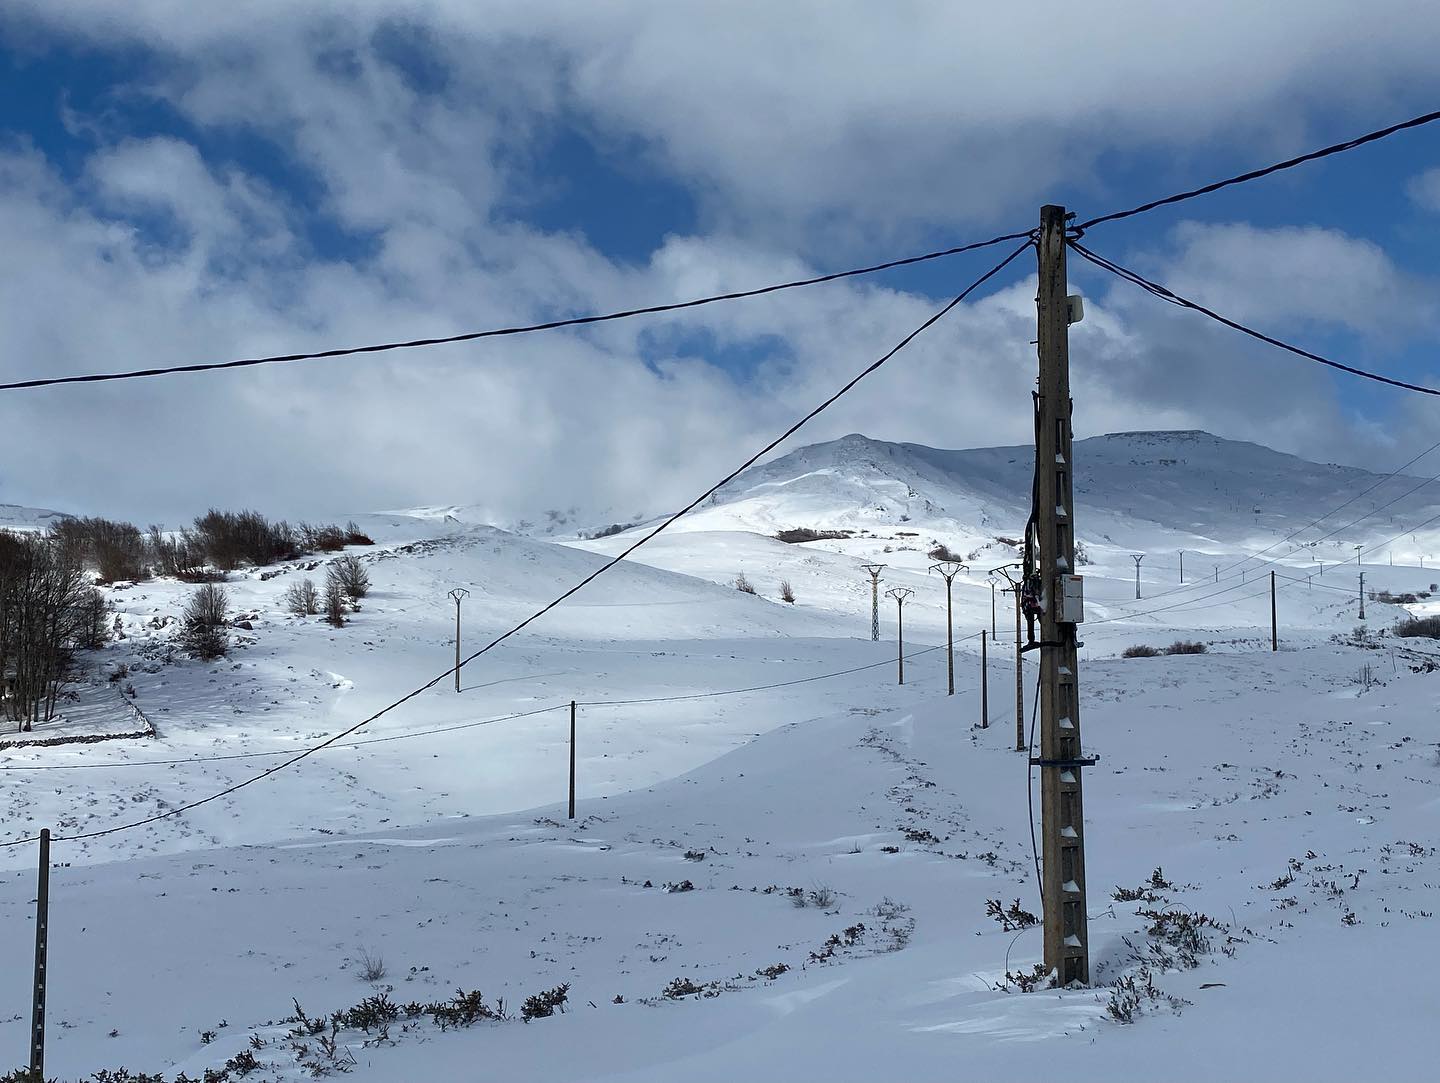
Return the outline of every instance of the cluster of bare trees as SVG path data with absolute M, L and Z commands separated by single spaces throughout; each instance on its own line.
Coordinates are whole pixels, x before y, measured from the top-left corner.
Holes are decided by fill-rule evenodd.
M 132 523 L 89 517 L 63 519 L 50 532 L 80 554 L 82 561 L 96 572 L 101 583 L 142 580 L 154 573 L 193 582 L 205 582 L 223 578 L 225 573 L 245 565 L 261 566 L 300 557 L 306 553 L 339 551 L 347 545 L 374 544 L 352 520 L 343 527 L 302 523 L 294 527 L 284 521 L 271 521 L 256 511 L 231 512 L 213 509 L 194 520 L 193 526 L 170 532 L 153 525 L 144 533 Z
M 106 603 L 101 593 L 92 586 L 86 573 L 84 548 L 73 535 L 57 532 L 47 535 L 0 531 L 0 714 L 24 732 L 53 717 L 60 689 L 72 671 L 75 651 L 102 647 L 107 636 Z
M 310 578 L 293 584 L 286 591 L 283 599 L 287 610 L 295 616 L 305 617 L 323 612 L 326 621 L 336 627 L 344 626 L 346 610 L 357 610 L 361 599 L 370 591 L 370 580 L 362 562 L 352 554 L 347 554 L 328 565 L 323 597 Z
M 228 512 L 212 509 L 194 521 L 194 526 L 167 535 L 158 527 L 151 527 L 149 538 L 157 569 L 164 574 L 191 581 L 210 579 L 209 568 L 224 573 L 247 564 L 259 566 L 297 558 L 308 552 L 334 552 L 350 544 L 367 545 L 373 543 L 352 520 L 343 527 L 302 523 L 295 527 L 284 521 L 271 521 L 255 511 Z

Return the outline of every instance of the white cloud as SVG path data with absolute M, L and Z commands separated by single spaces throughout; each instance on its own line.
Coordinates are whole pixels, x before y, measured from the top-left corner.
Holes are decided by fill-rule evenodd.
M 1299 324 L 1341 327 L 1363 333 L 1393 337 L 1433 326 L 1437 315 L 1434 284 L 1403 272 L 1377 244 L 1335 229 L 1316 226 L 1261 228 L 1242 223 L 1211 224 L 1185 221 L 1171 232 L 1166 250 L 1148 255 L 1149 266 L 1161 261 L 1168 267 L 1161 281 L 1175 291 L 1240 322 L 1257 322 L 1262 330 Z
M 9 257 L 0 271 L 0 371 L 9 377 L 205 360 L 460 331 L 761 283 L 809 271 L 814 251 L 832 265 L 850 243 L 1029 208 L 1065 174 L 1082 176 L 1100 152 L 1134 142 L 1185 156 L 1197 142 L 1292 146 L 1301 132 L 1273 126 L 1271 105 L 1358 110 L 1408 78 L 1416 95 L 1435 79 L 1417 34 L 1376 18 L 1376 42 L 1357 45 L 1320 79 L 1311 65 L 1346 35 L 1340 5 L 1316 5 L 1301 27 L 1264 7 L 1245 15 L 1175 10 L 1147 27 L 1131 6 L 1063 11 L 1064 34 L 1036 34 L 1043 16 L 1001 9 L 981 21 L 946 6 L 588 6 L 338 3 L 208 6 L 147 0 L 124 6 L 78 1 L 34 9 L 35 17 L 88 41 L 147 43 L 167 60 L 130 90 L 160 96 L 203 130 L 261 132 L 317 183 L 313 207 L 172 137 L 134 140 L 102 116 L 78 121 L 99 143 L 73 187 L 33 151 L 0 155 L 0 227 Z M 487 503 L 506 515 L 572 505 L 624 514 L 669 507 L 730 468 L 923 320 L 939 302 L 860 281 L 596 329 L 377 357 L 9 395 L 0 400 L 0 499 L 135 517 L 192 515 L 210 501 L 296 516 L 449 501 Z M 1208 427 L 1301 451 L 1330 448 L 1340 414 L 1327 384 L 1296 382 L 1286 360 L 1265 365 L 1220 328 L 1175 333 L 1172 313 L 1120 291 L 1102 294 L 1076 335 L 1077 425 L 1082 433 L 1153 426 Z M 800 437 L 815 440 L 854 431 L 948 447 L 1029 440 L 1034 283 L 1022 282 L 954 313 Z M 1244 314 L 1262 299 L 1287 319 L 1323 319 L 1367 334 L 1393 326 L 1417 287 L 1364 242 L 1325 230 L 1259 231 L 1239 226 L 1182 229 L 1157 256 L 1160 275 Z M 507 218 L 504 208 L 526 195 L 535 131 L 580 117 L 602 139 L 641 140 L 653 168 L 683 178 L 704 200 L 703 231 L 670 238 L 639 266 L 617 265 L 577 236 L 542 232 Z M 417 38 L 443 73 L 440 92 L 426 90 L 381 47 L 390 13 L 422 21 Z M 374 238 L 374 252 L 350 262 L 314 254 L 297 220 L 318 213 Z M 723 348 L 758 350 L 755 375 L 741 380 L 663 343 L 708 334 Z M 999 257 L 998 250 L 953 262 L 955 289 Z M 161 245 L 144 225 L 154 215 L 178 227 Z M 1225 292 L 1237 266 L 1244 287 Z
M 1407 193 L 1413 202 L 1425 210 L 1440 212 L 1440 166 L 1425 171 L 1410 179 L 1407 185 Z

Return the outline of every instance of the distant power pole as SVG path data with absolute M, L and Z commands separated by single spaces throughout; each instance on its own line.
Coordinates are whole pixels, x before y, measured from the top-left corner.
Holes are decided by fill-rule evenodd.
M 996 593 L 997 581 L 992 575 L 988 580 L 991 588 L 992 600 L 992 620 L 991 635 L 992 639 L 998 636 L 996 620 Z
M 449 596 L 454 600 L 456 609 L 455 654 L 455 689 L 458 694 L 461 690 L 461 678 L 460 674 L 461 660 L 461 600 L 469 594 L 468 590 L 461 588 L 456 588 L 449 592 Z
M 1035 531 L 1039 542 L 1041 696 L 1041 794 L 1042 799 L 1044 960 L 1062 987 L 1089 983 L 1088 938 L 1081 769 L 1094 760 L 1082 758 L 1078 680 L 1077 622 L 1083 619 L 1079 599 L 1066 587 L 1079 585 L 1074 574 L 1072 421 L 1067 332 L 1072 309 L 1067 290 L 1064 207 L 1049 205 L 1042 208 L 1038 245 L 1037 339 L 1039 368 L 1036 427 L 1036 474 Z
M 1352 547 L 1356 550 L 1357 570 L 1361 567 L 1361 552 L 1364 547 L 1363 545 L 1356 545 Z
M 879 633 L 878 586 L 880 582 L 879 573 L 887 566 L 883 564 L 868 564 L 860 566 L 871 576 L 872 582 L 872 641 L 879 641 Z
M 1365 600 L 1364 585 L 1364 577 L 1365 573 L 1361 571 L 1359 577 L 1359 619 L 1363 621 L 1366 617 L 1364 604 Z
M 954 696 L 953 618 L 952 611 L 952 590 L 954 577 L 967 568 L 958 561 L 946 560 L 933 565 L 928 571 L 939 572 L 944 578 L 946 587 L 947 649 L 948 695 Z
M 981 629 L 981 674 L 982 678 L 981 685 L 981 728 L 988 728 L 988 663 L 987 630 Z
M 1272 627 L 1272 652 L 1278 651 L 1278 632 L 1276 598 L 1276 575 L 1273 569 L 1270 575 L 1270 592 Z
M 1215 582 L 1218 583 L 1218 577 L 1219 567 L 1217 564 L 1214 568 L 1214 574 Z
M 897 605 L 897 651 L 898 683 L 903 686 L 904 682 L 903 608 L 903 603 L 915 593 L 907 588 L 892 588 L 886 592 L 887 597 L 893 597 Z
M 1184 585 L 1184 572 L 1183 561 L 1184 551 L 1183 549 L 1179 551 L 1179 583 Z
M 1006 578 L 1010 585 L 1005 591 L 1013 594 L 1015 598 L 1015 679 L 1016 701 L 1016 751 L 1024 751 L 1026 747 L 1024 716 L 1023 657 L 1022 630 L 1021 579 L 1011 576 L 1010 569 L 1023 567 L 1023 565 L 1007 565 L 994 570 Z
M 1140 565 L 1143 560 L 1144 554 L 1134 555 L 1131 557 L 1135 563 L 1136 580 L 1135 587 L 1135 597 L 1137 600 L 1141 598 L 1141 578 Z

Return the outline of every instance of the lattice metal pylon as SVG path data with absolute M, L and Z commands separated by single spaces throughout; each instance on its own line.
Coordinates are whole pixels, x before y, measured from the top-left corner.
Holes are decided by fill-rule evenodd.
M 878 589 L 880 582 L 880 572 L 887 566 L 883 564 L 866 564 L 861 567 L 871 576 L 872 584 L 872 641 L 878 641 L 880 637 L 879 633 L 880 627 L 878 601 L 879 594 Z

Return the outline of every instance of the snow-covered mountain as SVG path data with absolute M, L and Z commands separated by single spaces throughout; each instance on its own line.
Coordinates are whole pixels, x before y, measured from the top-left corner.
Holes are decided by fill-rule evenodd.
M 69 514 L 52 510 L 5 503 L 0 503 L 0 529 L 17 530 L 44 530 L 55 521 L 70 518 Z
M 1387 539 L 1440 510 L 1440 484 L 1383 507 L 1428 479 L 1398 475 L 1390 479 L 1354 467 L 1315 463 L 1253 443 L 1228 440 L 1200 431 L 1118 433 L 1076 441 L 1074 452 L 1079 539 L 1092 544 L 1134 545 L 1135 534 L 1172 533 L 1175 548 L 1235 547 L 1270 544 L 1373 486 L 1373 490 L 1295 542 L 1304 544 L 1335 528 L 1361 520 L 1324 544 L 1324 555 Z M 852 436 L 808 446 L 746 472 L 709 503 L 676 525 L 679 530 L 746 530 L 769 534 L 800 527 L 890 535 L 906 530 L 967 548 L 1000 536 L 1019 537 L 1029 510 L 1033 449 L 1026 445 L 953 451 Z M 1410 541 L 1408 534 L 1396 552 L 1428 553 L 1434 531 Z

